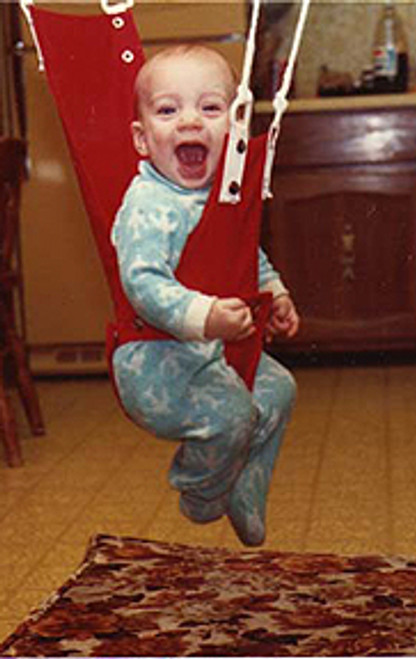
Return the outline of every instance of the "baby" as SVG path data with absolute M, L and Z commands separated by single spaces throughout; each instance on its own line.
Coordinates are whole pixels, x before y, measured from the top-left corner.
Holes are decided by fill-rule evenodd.
M 235 77 L 226 60 L 217 52 L 200 45 L 182 45 L 160 52 L 142 67 L 136 80 L 137 117 L 132 126 L 134 144 L 141 157 L 138 175 L 133 178 L 114 223 L 112 234 L 124 290 L 139 319 L 170 334 L 170 339 L 132 340 L 117 348 L 113 357 L 113 368 L 119 396 L 128 415 L 137 423 L 161 437 L 182 440 L 169 471 L 170 484 L 180 491 L 180 510 L 194 522 L 206 523 L 227 515 L 240 540 L 246 545 L 255 546 L 264 543 L 266 501 L 274 464 L 295 396 L 295 385 L 290 372 L 265 353 L 261 353 L 252 392 L 225 359 L 224 341 L 242 341 L 256 331 L 250 307 L 237 296 L 223 298 L 205 294 L 180 282 L 174 274 L 190 234 L 197 230 L 219 162 L 229 125 L 229 107 L 236 90 Z M 258 269 L 260 290 L 273 293 L 272 309 L 265 330 L 266 341 L 278 333 L 291 337 L 298 329 L 299 319 L 289 293 L 260 247 Z

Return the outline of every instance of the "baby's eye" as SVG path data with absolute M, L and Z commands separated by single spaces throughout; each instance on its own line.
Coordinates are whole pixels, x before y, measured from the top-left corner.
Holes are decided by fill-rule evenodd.
M 222 105 L 219 103 L 214 102 L 210 103 L 207 103 L 203 105 L 203 109 L 204 113 L 211 114 L 220 114 L 223 110 Z
M 207 95 L 205 98 L 201 99 L 202 110 L 207 116 L 211 116 L 215 117 L 227 112 L 228 106 L 227 100 L 220 95 Z
M 157 115 L 164 116 L 170 116 L 176 113 L 176 108 L 174 105 L 166 104 L 167 105 L 162 105 L 157 108 L 156 111 Z

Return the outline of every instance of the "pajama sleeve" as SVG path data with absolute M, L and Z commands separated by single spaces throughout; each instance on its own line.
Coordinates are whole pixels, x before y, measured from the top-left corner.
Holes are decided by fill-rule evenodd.
M 208 296 L 187 288 L 178 282 L 173 274 L 187 237 L 186 222 L 181 212 L 168 198 L 164 199 L 163 194 L 156 194 L 152 187 L 144 185 L 138 189 L 130 189 L 117 216 L 112 233 L 112 240 L 116 250 L 122 284 L 129 300 L 139 317 L 156 327 L 168 332 L 180 340 L 204 340 L 205 321 L 215 297 Z
M 259 285 L 261 291 L 271 291 L 274 297 L 276 297 L 290 293 L 283 283 L 278 272 L 273 267 L 264 251 L 260 247 L 259 252 Z

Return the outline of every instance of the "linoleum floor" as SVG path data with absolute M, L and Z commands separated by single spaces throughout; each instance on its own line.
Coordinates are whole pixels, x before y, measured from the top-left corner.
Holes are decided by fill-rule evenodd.
M 17 398 L 15 402 L 25 463 L 22 468 L 9 469 L 0 454 L 0 638 L 4 637 L 72 573 L 82 559 L 90 537 L 96 533 L 119 534 L 158 540 L 242 549 L 226 518 L 207 526 L 196 526 L 182 517 L 177 508 L 177 493 L 170 489 L 165 475 L 177 444 L 156 439 L 133 425 L 120 411 L 108 379 L 98 378 L 38 379 L 37 385 L 48 433 L 43 437 L 31 438 Z M 416 556 L 416 365 L 300 367 L 293 369 L 299 388 L 296 408 L 281 451 L 269 499 L 267 549 L 300 552 L 314 552 L 398 554 Z

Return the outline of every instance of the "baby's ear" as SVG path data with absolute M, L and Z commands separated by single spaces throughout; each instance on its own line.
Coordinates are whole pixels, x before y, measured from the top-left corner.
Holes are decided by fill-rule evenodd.
M 145 133 L 142 122 L 138 120 L 131 123 L 131 129 L 134 146 L 137 151 L 141 156 L 145 157 L 149 155 Z

